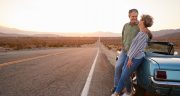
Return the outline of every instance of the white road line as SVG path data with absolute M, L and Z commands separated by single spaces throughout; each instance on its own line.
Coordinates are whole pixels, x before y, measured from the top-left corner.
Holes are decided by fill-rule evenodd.
M 62 51 L 61 53 L 49 54 L 35 57 L 29 58 L 18 60 L 8 62 L 4 63 L 2 63 L 1 62 L 0 67 L 2 67 L 14 64 L 23 62 L 32 60 L 41 58 L 55 55 L 62 54 Z
M 91 81 L 93 74 L 95 66 L 97 59 L 97 58 L 99 54 L 99 47 L 95 58 L 93 63 L 91 67 L 91 70 L 90 71 L 87 79 L 85 85 L 81 94 L 81 96 L 88 96 L 89 89 L 91 82 Z

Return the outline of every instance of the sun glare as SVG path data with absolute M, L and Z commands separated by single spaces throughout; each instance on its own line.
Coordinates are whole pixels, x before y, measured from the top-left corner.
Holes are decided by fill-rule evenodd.
M 133 1 L 131 0 L 0 0 L 0 14 L 1 16 L 0 21 L 0 25 L 19 29 L 24 30 L 34 31 L 47 32 L 92 32 L 100 31 L 111 32 L 121 32 L 123 24 L 129 21 L 128 14 L 128 10 L 132 8 L 137 8 L 140 14 L 149 14 L 153 16 L 155 21 L 154 25 L 152 27 L 153 30 L 167 29 L 180 28 L 180 23 L 177 21 L 180 21 L 179 16 L 180 18 L 180 13 L 172 11 L 180 8 L 178 0 L 171 1 L 169 0 L 165 1 L 159 0 L 161 1 L 151 0 L 153 1 L 145 0 L 137 0 Z M 163 5 L 161 4 L 163 1 Z

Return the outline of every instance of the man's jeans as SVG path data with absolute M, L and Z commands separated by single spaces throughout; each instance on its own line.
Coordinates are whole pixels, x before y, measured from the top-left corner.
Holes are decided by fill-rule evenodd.
M 125 59 L 126 61 L 127 54 L 123 51 L 125 50 L 122 50 L 118 57 L 118 60 L 116 62 L 115 69 L 114 82 L 114 87 L 117 87 L 121 74 L 124 63 Z
M 121 92 L 123 88 L 127 88 L 126 89 L 129 94 L 131 91 L 131 81 L 130 76 L 131 76 L 133 72 L 135 72 L 138 67 L 142 62 L 144 59 L 144 57 L 143 57 L 140 59 L 132 59 L 132 61 L 133 63 L 129 69 L 127 66 L 128 56 L 125 60 L 122 72 L 120 79 L 118 83 L 118 87 L 117 85 L 115 92 L 120 93 L 120 90 Z

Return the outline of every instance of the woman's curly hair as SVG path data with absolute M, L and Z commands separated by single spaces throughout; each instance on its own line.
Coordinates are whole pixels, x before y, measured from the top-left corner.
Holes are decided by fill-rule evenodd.
M 153 24 L 153 20 L 152 16 L 148 15 L 142 15 L 141 17 L 141 21 L 144 21 L 144 25 L 147 29 L 147 27 L 151 27 Z M 150 41 L 153 37 L 153 36 L 151 32 L 148 32 L 149 39 Z
M 144 26 L 147 27 L 151 27 L 153 24 L 153 18 L 149 15 L 142 15 L 141 18 L 142 21 L 144 21 Z

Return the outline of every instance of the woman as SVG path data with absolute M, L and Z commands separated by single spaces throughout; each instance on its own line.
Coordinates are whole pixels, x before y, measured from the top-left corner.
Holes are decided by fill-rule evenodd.
M 131 96 L 131 84 L 130 77 L 135 70 L 136 72 L 136 70 L 140 64 L 141 64 L 143 60 L 145 55 L 144 50 L 147 45 L 148 42 L 151 38 L 152 40 L 152 35 L 150 31 L 145 32 L 145 31 L 143 32 L 142 30 L 148 30 L 148 27 L 151 27 L 153 23 L 153 20 L 151 16 L 149 15 L 142 15 L 141 19 L 138 25 L 140 29 L 140 31 L 133 40 L 130 48 L 128 52 L 127 57 L 124 64 L 123 69 L 123 70 L 122 74 L 118 83 L 118 85 L 115 91 L 111 96 L 118 96 L 118 94 L 123 90 L 121 89 L 126 88 L 126 92 L 122 95 L 125 96 Z

